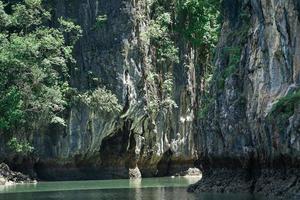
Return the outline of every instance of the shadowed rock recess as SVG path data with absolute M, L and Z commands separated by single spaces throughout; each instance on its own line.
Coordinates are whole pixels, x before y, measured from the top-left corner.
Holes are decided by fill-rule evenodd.
M 205 191 L 228 192 L 247 192 L 262 193 L 271 198 L 275 196 L 285 199 L 298 199 L 300 190 L 300 100 L 299 96 L 300 72 L 300 6 L 299 1 L 295 0 L 239 0 L 229 0 L 223 2 L 223 15 L 224 19 L 215 62 L 217 68 L 212 89 L 212 102 L 208 113 L 204 120 L 198 122 L 199 129 L 195 135 L 199 157 L 198 165 L 204 172 L 203 179 L 198 183 L 188 189 L 197 192 Z M 236 63 L 232 62 L 234 56 L 240 57 Z

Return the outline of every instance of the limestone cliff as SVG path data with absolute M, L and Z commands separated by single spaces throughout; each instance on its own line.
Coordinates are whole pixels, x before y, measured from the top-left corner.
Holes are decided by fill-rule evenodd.
M 193 49 L 187 44 L 179 39 L 174 42 L 179 51 L 180 63 L 167 66 L 165 71 L 160 71 L 156 65 L 155 50 L 150 44 L 150 40 L 143 37 L 143 33 L 147 31 L 151 17 L 151 9 L 149 1 L 125 0 L 83 0 L 68 1 L 54 0 L 49 2 L 54 18 L 63 17 L 71 19 L 83 28 L 83 36 L 76 45 L 75 54 L 77 65 L 71 67 L 71 85 L 81 91 L 87 91 L 99 85 L 104 86 L 116 94 L 123 109 L 120 115 L 106 115 L 92 112 L 91 108 L 79 103 L 73 106 L 68 113 L 68 120 L 67 127 L 52 126 L 39 130 L 29 138 L 35 148 L 35 154 L 31 159 L 15 157 L 6 161 L 18 170 L 27 171 L 32 174 L 36 174 L 38 178 L 49 180 L 68 179 L 125 178 L 129 176 L 129 169 L 139 168 L 143 177 L 168 175 L 191 167 L 196 157 L 193 137 L 196 94 L 194 90 L 196 86 Z M 170 108 L 160 106 L 156 112 L 148 111 L 151 98 L 162 102 L 162 83 L 166 72 L 170 73 L 174 80 L 172 98 L 177 105 Z M 108 18 L 101 28 L 97 27 L 97 17 L 104 15 Z
M 75 51 L 76 65 L 71 67 L 71 85 L 80 92 L 91 90 L 100 85 L 104 86 L 116 95 L 122 107 L 121 114 L 113 115 L 94 112 L 90 107 L 81 103 L 73 104 L 66 114 L 67 126 L 53 126 L 41 128 L 29 136 L 28 140 L 34 145 L 36 151 L 31 157 L 7 156 L 5 147 L 6 139 L 0 139 L 1 162 L 9 163 L 12 168 L 34 174 L 39 178 L 48 180 L 114 178 L 129 177 L 129 170 L 139 176 L 138 168 L 143 177 L 169 175 L 193 166 L 194 160 L 204 173 L 203 180 L 189 189 L 193 191 L 216 191 L 221 192 L 234 191 L 261 192 L 288 197 L 299 192 L 300 107 L 300 4 L 298 0 L 222 0 L 222 29 L 215 55 L 215 70 L 210 88 L 198 83 L 200 74 L 194 66 L 201 65 L 196 50 L 182 38 L 175 34 L 172 39 L 178 51 L 179 63 L 172 62 L 162 67 L 157 64 L 156 48 L 145 35 L 149 28 L 154 13 L 151 1 L 141 0 L 53 0 L 48 2 L 55 19 L 62 16 L 71 19 L 83 28 L 83 36 L 76 45 Z M 171 96 L 167 98 L 164 91 L 164 83 L 173 82 Z M 99 27 L 96 22 L 99 16 L 106 16 L 107 20 Z M 171 14 L 173 8 L 171 3 L 167 6 Z M 197 92 L 206 89 L 208 95 Z
M 189 189 L 199 191 L 235 191 L 262 192 L 266 194 L 287 195 L 299 192 L 300 140 L 299 134 L 300 122 L 300 100 L 299 96 L 300 70 L 299 60 L 300 38 L 299 32 L 300 26 L 300 13 L 299 0 L 225 0 L 223 4 L 223 23 L 221 36 L 217 49 L 217 57 L 215 61 L 216 69 L 212 86 L 208 114 L 201 120 L 197 122 L 201 128 L 196 134 L 200 160 L 199 165 L 206 174 L 206 179 Z

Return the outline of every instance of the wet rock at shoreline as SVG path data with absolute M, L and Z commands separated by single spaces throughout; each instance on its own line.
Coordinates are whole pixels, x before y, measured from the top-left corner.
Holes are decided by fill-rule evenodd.
M 1 163 L 0 166 L 0 185 L 8 185 L 22 183 L 33 183 L 37 181 L 31 179 L 30 177 L 19 172 L 15 172 L 10 169 L 9 166 L 4 163 Z
M 202 172 L 197 168 L 190 168 L 180 173 L 176 174 L 176 176 L 192 177 L 200 177 L 202 176 Z
M 251 193 L 255 194 L 264 195 L 266 199 L 299 199 L 300 184 L 299 183 L 299 169 L 280 170 L 280 169 L 275 170 L 265 169 L 258 170 L 254 173 L 250 175 L 248 171 L 240 169 L 215 169 L 203 174 L 203 178 L 198 182 L 192 185 L 188 188 L 188 192 L 203 193 L 201 192 L 222 193 Z
M 202 175 L 201 171 L 197 168 L 190 168 L 184 172 L 184 176 L 201 176 Z

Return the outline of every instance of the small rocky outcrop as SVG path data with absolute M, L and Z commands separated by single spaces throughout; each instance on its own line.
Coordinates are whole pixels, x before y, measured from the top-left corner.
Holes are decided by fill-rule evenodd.
M 1 163 L 0 166 L 0 185 L 7 185 L 23 183 L 33 183 L 37 181 L 31 179 L 30 177 L 19 172 L 15 172 L 10 169 L 9 166 L 4 163 Z
M 201 171 L 197 168 L 189 168 L 189 169 L 183 172 L 183 176 L 188 176 L 186 177 L 191 176 L 192 177 L 197 176 L 201 176 L 202 175 Z
M 202 176 L 202 172 L 197 168 L 190 168 L 180 173 L 177 173 L 176 176 L 192 177 L 200 177 Z
M 132 179 L 138 179 L 142 178 L 141 173 L 138 167 L 134 167 L 136 168 L 130 168 L 129 171 L 129 178 Z

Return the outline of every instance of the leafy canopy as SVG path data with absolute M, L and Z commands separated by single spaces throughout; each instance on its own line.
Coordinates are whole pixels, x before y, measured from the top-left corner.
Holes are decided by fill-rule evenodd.
M 115 114 L 120 112 L 122 108 L 122 107 L 118 102 L 116 95 L 115 95 L 109 90 L 104 87 L 99 87 L 93 91 L 89 91 L 84 93 L 85 94 L 79 94 L 77 97 L 78 100 L 91 108 L 94 112 L 104 114 Z
M 6 4 L 0 1 L 0 110 L 1 114 L 0 119 L 0 132 L 20 132 L 21 127 L 33 128 L 45 122 L 63 123 L 61 116 L 67 104 L 65 94 L 69 88 L 69 73 L 68 64 L 75 61 L 72 57 L 72 52 L 74 41 L 79 38 L 81 32 L 80 27 L 75 25 L 70 21 L 59 19 L 60 27 L 56 28 L 47 26 L 51 16 L 49 12 L 43 8 L 41 0 L 25 0 L 21 3 L 13 4 Z M 70 35 L 72 40 L 67 45 L 64 34 Z
M 187 40 L 191 41 L 194 45 L 199 46 L 206 46 L 210 48 L 214 47 L 218 39 L 219 32 L 220 26 L 220 0 L 177 0 L 177 28 L 178 32 L 182 34 Z

